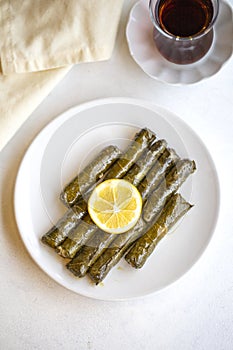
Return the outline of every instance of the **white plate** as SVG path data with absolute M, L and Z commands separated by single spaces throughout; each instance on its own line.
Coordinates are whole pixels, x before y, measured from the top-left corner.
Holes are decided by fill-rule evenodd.
M 149 16 L 148 1 L 140 0 L 133 7 L 130 13 L 126 31 L 126 35 L 130 52 L 135 61 L 143 70 L 149 76 L 167 83 L 174 84 L 190 84 L 198 82 L 211 76 L 218 72 L 226 61 L 231 57 L 233 49 L 233 33 L 232 8 L 225 2 L 220 0 L 220 5 L 219 16 L 215 25 L 214 40 L 211 48 L 204 58 L 194 64 L 184 65 L 180 65 L 174 64 L 164 59 L 158 51 L 153 40 L 153 26 Z
M 15 214 L 20 234 L 28 251 L 37 264 L 52 278 L 60 284 L 69 289 L 82 295 L 98 299 L 111 300 L 121 300 L 143 296 L 158 291 L 174 282 L 188 271 L 198 259 L 206 248 L 213 233 L 218 213 L 219 201 L 219 190 L 216 172 L 210 156 L 204 145 L 197 135 L 181 120 L 170 112 L 161 108 L 139 100 L 120 98 L 111 98 L 87 103 L 76 107 L 59 116 L 40 132 L 25 154 L 18 173 L 15 189 Z M 104 281 L 103 285 L 95 286 L 86 278 L 80 279 L 73 277 L 65 267 L 65 262 L 51 249 L 41 243 L 40 238 L 62 215 L 66 211 L 60 202 L 58 196 L 64 184 L 77 173 L 78 166 L 83 166 L 107 144 L 115 144 L 124 149 L 137 130 L 146 126 L 155 131 L 159 138 L 165 138 L 170 146 L 175 148 L 181 157 L 188 157 L 195 160 L 197 165 L 197 172 L 190 177 L 182 187 L 182 193 L 186 199 L 195 205 L 173 232 L 163 239 L 141 271 L 130 267 L 123 259 L 109 274 Z

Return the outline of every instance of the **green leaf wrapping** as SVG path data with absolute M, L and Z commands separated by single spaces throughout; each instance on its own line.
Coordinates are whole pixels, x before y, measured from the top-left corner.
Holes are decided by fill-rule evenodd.
M 148 228 L 149 224 L 145 223 L 141 217 L 134 228 L 130 230 L 125 233 L 118 235 L 109 247 L 100 256 L 96 261 L 90 268 L 88 272 L 89 277 L 97 284 L 101 282 L 106 277 L 108 273 L 117 263 L 124 255 L 136 238 L 140 236 L 145 233 Z
M 178 160 L 179 158 L 174 150 L 169 148 L 164 151 L 155 164 L 148 173 L 142 182 L 139 184 L 138 189 L 142 197 L 143 202 L 147 199 L 150 194 L 156 189 L 165 178 L 165 177 L 168 172 L 175 164 Z
M 130 169 L 124 177 L 124 179 L 128 181 L 137 187 L 139 184 L 147 174 L 148 172 L 156 162 L 160 156 L 164 151 L 167 145 L 166 141 L 164 140 L 158 140 L 158 141 L 151 145 L 151 147 L 147 149 L 139 159 Z
M 137 161 L 143 153 L 152 143 L 155 139 L 156 137 L 154 133 L 148 129 L 144 128 L 145 129 L 142 129 L 136 134 L 134 139 L 130 144 L 127 149 L 122 155 L 113 165 L 108 172 L 105 177 L 104 180 L 115 178 L 122 178 Z
M 65 238 L 75 230 L 80 219 L 82 219 L 86 213 L 87 209 L 87 203 L 83 201 L 80 201 L 80 203 L 75 204 L 72 208 L 68 210 L 62 218 L 44 235 L 43 235 L 41 239 L 43 243 L 53 248 L 55 248 L 65 240 Z
M 106 249 L 111 243 L 115 237 L 108 233 L 98 230 L 94 235 L 87 243 L 87 244 L 82 247 L 75 256 L 66 266 L 75 276 L 80 277 L 84 277 L 89 269 L 98 258 Z
M 191 174 L 196 170 L 195 162 L 187 159 L 184 159 L 177 162 L 177 163 L 166 176 L 165 181 L 161 183 L 159 187 L 153 192 L 145 204 L 143 211 L 143 217 L 146 222 L 150 222 L 154 216 L 158 215 L 161 211 L 170 195 L 176 192 L 186 179 Z
M 192 206 L 187 202 L 184 199 L 180 194 L 174 194 L 171 198 L 165 207 L 156 223 L 142 236 L 135 242 L 128 252 L 125 257 L 126 261 L 132 266 L 136 268 L 141 268 L 145 263 L 154 250 L 158 243 L 167 233 L 181 217 L 183 217 Z
M 70 183 L 68 183 L 65 187 L 60 196 L 61 201 L 68 207 L 73 205 L 81 199 L 85 193 L 99 181 L 114 162 L 120 157 L 121 153 L 119 149 L 115 146 L 110 145 L 103 149 Z

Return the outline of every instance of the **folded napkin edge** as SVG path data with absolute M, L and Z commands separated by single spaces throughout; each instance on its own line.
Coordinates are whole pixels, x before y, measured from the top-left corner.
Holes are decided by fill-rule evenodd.
M 18 93 L 12 94 L 10 99 L 9 94 L 5 89 L 0 99 L 0 120 L 1 126 L 0 149 L 0 153 L 17 132 L 31 114 L 52 90 L 65 76 L 72 68 L 72 65 L 58 69 L 51 69 L 47 71 L 33 73 L 19 74 L 2 77 L 2 82 L 0 79 L 0 86 L 5 84 L 18 87 Z M 4 103 L 1 101 L 8 101 Z
M 113 50 L 118 29 L 119 21 L 123 3 L 123 0 L 120 0 L 117 4 L 113 2 L 106 2 L 106 6 L 104 6 L 104 2 L 96 7 L 97 13 L 104 8 L 106 13 L 111 15 L 106 17 L 94 16 L 96 19 L 94 22 L 90 20 L 87 10 L 85 3 L 80 2 L 80 10 L 82 9 L 84 17 L 78 17 L 78 21 L 70 24 L 71 34 L 74 33 L 74 38 L 65 40 L 65 36 L 69 34 L 68 28 L 67 24 L 62 22 L 60 16 L 58 22 L 58 29 L 61 36 L 61 41 L 57 42 L 50 27 L 55 22 L 56 15 L 51 11 L 51 6 L 45 5 L 43 15 L 44 20 L 43 25 L 39 22 L 34 26 L 32 18 L 36 14 L 27 11 L 32 10 L 29 0 L 22 6 L 18 5 L 15 1 L 6 0 L 1 3 L 0 10 L 1 24 L 0 28 L 3 40 L 0 49 L 0 56 L 3 75 L 41 71 L 73 65 L 78 63 L 107 60 L 111 57 Z M 25 17 L 30 13 L 31 21 L 26 22 L 21 19 Z M 32 35 L 33 31 L 26 29 L 31 22 L 31 28 L 36 32 Z M 46 18 L 50 20 L 48 28 L 46 26 Z M 22 18 L 17 13 L 22 10 Z M 94 25 L 90 31 L 90 25 Z M 46 17 L 48 12 L 50 17 Z
M 10 58 L 3 47 L 0 57 L 1 57 L 1 66 L 2 74 L 5 75 L 25 73 L 41 71 L 60 68 L 76 64 L 103 61 L 109 60 L 111 58 L 114 47 L 113 44 L 110 48 L 109 45 L 105 47 L 84 47 L 79 49 L 69 50 L 65 52 L 60 53 L 55 56 L 51 55 L 47 55 L 47 57 L 41 57 L 33 58 L 29 60 L 24 57 L 20 56 L 20 65 L 14 58 Z

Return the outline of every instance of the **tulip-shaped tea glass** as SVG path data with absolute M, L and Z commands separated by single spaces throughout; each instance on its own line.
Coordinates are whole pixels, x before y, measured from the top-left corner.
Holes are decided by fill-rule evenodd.
M 219 0 L 149 0 L 149 6 L 150 16 L 154 26 L 154 30 L 153 34 L 155 43 L 160 53 L 168 60 L 177 64 L 189 64 L 195 62 L 203 57 L 207 53 L 211 46 L 213 39 L 213 27 L 217 18 L 219 10 Z

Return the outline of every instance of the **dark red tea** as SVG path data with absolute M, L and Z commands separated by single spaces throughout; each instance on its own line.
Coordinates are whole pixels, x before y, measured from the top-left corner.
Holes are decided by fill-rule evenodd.
M 214 8 L 211 0 L 157 0 L 154 10 L 154 16 L 161 30 L 154 28 L 154 39 L 157 47 L 160 52 L 165 58 L 174 63 L 181 64 L 190 64 L 202 58 L 208 51 L 211 46 L 213 39 L 213 30 L 205 31 L 211 23 L 214 13 Z
M 157 12 L 160 24 L 164 31 L 169 33 L 178 37 L 188 37 L 193 36 L 200 33 L 207 28 L 211 21 L 213 16 L 213 6 L 211 0 L 160 0 L 158 3 L 158 8 Z

